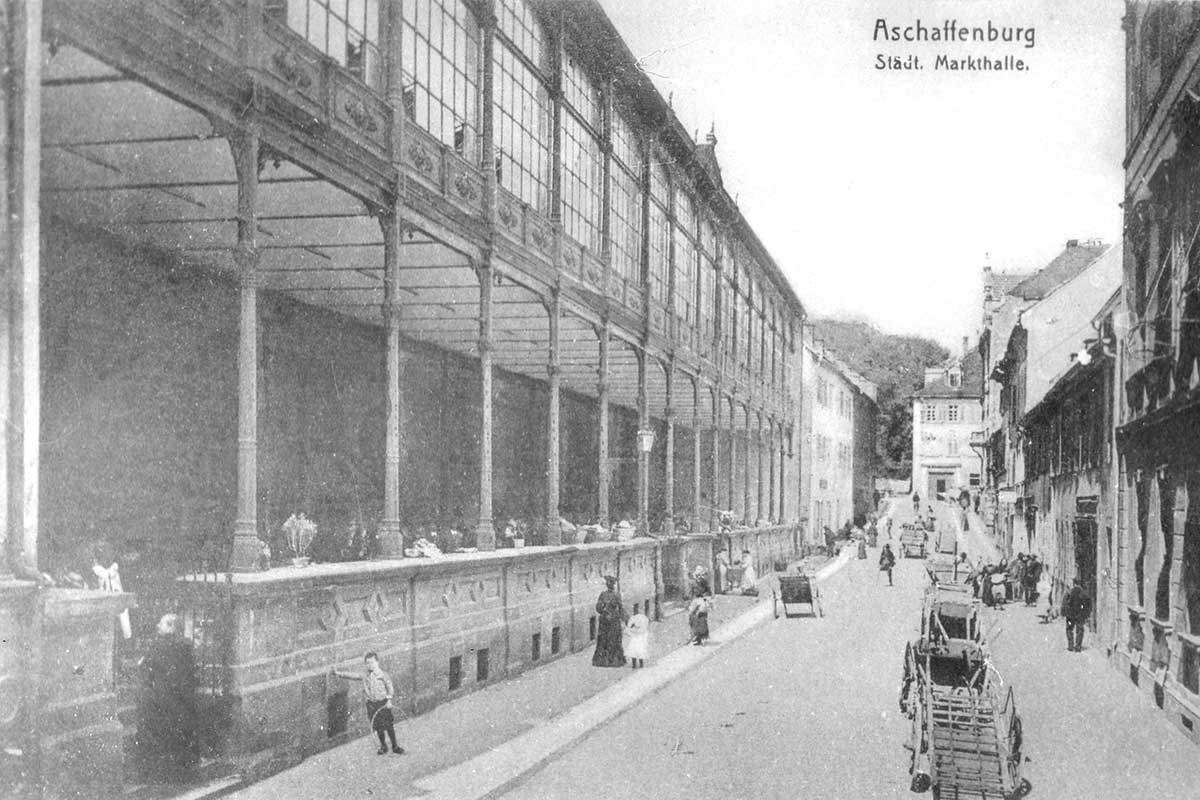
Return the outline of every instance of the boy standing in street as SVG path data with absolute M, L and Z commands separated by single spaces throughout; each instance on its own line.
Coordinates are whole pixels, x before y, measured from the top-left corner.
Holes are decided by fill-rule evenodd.
M 398 746 L 394 729 L 394 719 L 392 702 L 394 695 L 394 686 L 390 677 L 380 666 L 377 654 L 372 651 L 364 655 L 365 671 L 362 676 L 334 671 L 340 677 L 363 681 L 363 693 L 367 713 L 371 726 L 379 740 L 378 754 L 382 755 L 388 752 L 387 740 L 390 740 L 391 752 L 404 755 L 404 749 Z

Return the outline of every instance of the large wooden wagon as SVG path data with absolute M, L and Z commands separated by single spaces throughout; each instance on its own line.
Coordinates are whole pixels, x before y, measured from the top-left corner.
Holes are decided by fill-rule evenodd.
M 931 586 L 923 610 L 922 635 L 907 646 L 899 707 L 910 717 L 911 788 L 915 791 L 931 790 L 934 797 L 947 800 L 1019 797 L 1026 790 L 1022 776 L 1022 729 L 1011 688 L 1005 687 L 993 668 L 981 632 L 978 600 Z

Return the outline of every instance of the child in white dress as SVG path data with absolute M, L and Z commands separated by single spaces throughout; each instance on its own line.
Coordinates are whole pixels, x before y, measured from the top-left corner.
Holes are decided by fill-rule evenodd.
M 629 619 L 626 626 L 627 640 L 625 647 L 625 655 L 631 659 L 632 669 L 644 667 L 649 648 L 649 618 L 639 609 L 635 614 Z

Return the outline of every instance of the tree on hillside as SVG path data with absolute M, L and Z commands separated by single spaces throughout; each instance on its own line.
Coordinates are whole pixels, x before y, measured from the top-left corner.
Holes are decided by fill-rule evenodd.
M 916 336 L 886 334 L 865 321 L 848 321 L 833 319 L 819 319 L 812 322 L 816 337 L 833 350 L 841 361 L 878 387 L 879 426 L 877 439 L 879 451 L 880 476 L 888 478 L 908 480 L 911 475 L 912 449 L 912 393 L 923 385 L 924 368 L 944 362 L 950 353 L 936 342 Z

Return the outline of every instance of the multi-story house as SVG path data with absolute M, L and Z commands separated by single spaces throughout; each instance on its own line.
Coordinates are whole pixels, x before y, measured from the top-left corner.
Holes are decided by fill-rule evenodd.
M 954 499 L 964 489 L 975 495 L 981 485 L 982 463 L 980 454 L 972 448 L 972 438 L 980 429 L 982 418 L 982 376 L 980 356 L 977 349 L 967 349 L 964 341 L 964 352 L 939 365 L 926 368 L 923 386 L 913 393 L 913 444 L 912 491 L 926 499 Z
M 1200 5 L 1181 2 L 1127 2 L 1124 23 L 1126 42 L 1126 105 L 1124 299 L 1129 324 L 1117 326 L 1122 396 L 1116 419 L 1121 471 L 1115 571 L 1119 585 L 1118 636 L 1112 651 L 1115 666 L 1134 681 L 1191 737 L 1200 742 L 1200 366 L 1200 248 L 1196 247 L 1200 218 L 1200 89 L 1195 68 L 1200 59 Z
M 802 428 L 805 451 L 801 457 L 801 493 L 802 519 L 808 543 L 820 543 L 823 529 L 839 530 L 849 523 L 859 522 L 871 508 L 876 467 L 875 440 L 878 421 L 875 386 L 841 362 L 822 342 L 806 340 L 803 346 L 805 379 Z
M 1070 315 L 1079 324 L 1078 311 L 1071 306 L 1080 291 L 1093 311 L 1105 301 L 1104 289 L 1089 290 L 1085 284 L 1051 298 L 1093 265 L 1109 248 L 1098 242 L 1069 240 L 1062 251 L 1045 266 L 1008 289 L 1005 298 L 984 314 L 988 324 L 981 337 L 979 352 L 987 366 L 983 434 L 979 436 L 985 452 L 987 490 L 983 507 L 985 519 L 999 547 L 1011 554 L 1035 550 L 1036 500 L 1025 494 L 1023 436 L 1021 422 L 1024 413 L 1035 405 L 1066 362 L 1067 355 L 1083 339 L 1074 328 L 1065 336 L 1063 319 Z M 1095 274 L 1104 274 L 1101 284 L 1112 290 L 1113 262 Z
M 1075 351 L 1061 358 L 1051 357 L 1048 362 L 1065 366 L 1055 381 L 1021 418 L 1025 479 L 1024 495 L 1033 498 L 1038 537 L 1033 542 L 1053 588 L 1049 600 L 1061 598 L 1077 578 L 1092 604 L 1091 626 L 1113 618 L 1116 578 L 1112 569 L 1117 512 L 1116 493 L 1117 486 L 1113 419 L 1116 372 L 1113 326 L 1122 299 L 1117 289 L 1090 318 L 1084 305 L 1073 306 L 1076 324 L 1062 334 L 1074 342 Z M 1097 630 L 1099 641 L 1112 644 L 1112 627 Z M 1119 263 L 1119 257 L 1104 256 Z

